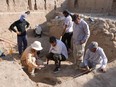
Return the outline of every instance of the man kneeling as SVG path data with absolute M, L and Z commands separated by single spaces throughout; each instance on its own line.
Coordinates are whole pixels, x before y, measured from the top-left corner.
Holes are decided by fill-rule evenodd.
M 65 45 L 62 41 L 58 40 L 53 36 L 51 37 L 50 37 L 49 41 L 51 45 L 51 47 L 49 51 L 49 55 L 48 53 L 47 58 L 48 61 L 51 60 L 55 61 L 55 66 L 54 73 L 55 73 L 60 70 L 61 65 L 61 61 L 65 61 L 68 57 L 67 49 Z
M 86 66 L 87 70 L 94 69 L 94 71 L 101 70 L 99 71 L 106 72 L 106 68 L 107 62 L 108 61 L 106 56 L 102 48 L 98 46 L 98 43 L 96 42 L 91 42 L 86 52 L 84 59 L 84 65 Z
M 39 69 L 44 66 L 42 66 L 42 61 L 38 59 L 36 58 L 38 58 L 37 53 L 39 51 L 43 49 L 40 42 L 39 41 L 35 41 L 35 42 L 31 44 L 32 45 L 25 49 L 25 50 L 22 55 L 21 60 L 22 65 L 27 68 L 28 68 L 29 75 L 30 74 L 33 76 L 35 76 L 34 72 L 36 68 Z

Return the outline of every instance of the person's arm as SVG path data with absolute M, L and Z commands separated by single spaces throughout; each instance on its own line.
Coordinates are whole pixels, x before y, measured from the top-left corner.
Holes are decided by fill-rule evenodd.
M 87 23 L 84 23 L 83 26 L 83 30 L 84 28 L 85 35 L 81 42 L 81 44 L 85 43 L 88 39 L 90 35 L 90 32 L 89 27 Z
M 107 62 L 108 61 L 106 56 L 102 48 L 99 53 L 103 60 L 102 65 L 101 69 L 102 67 L 102 69 L 106 68 Z
M 28 24 L 30 23 L 26 21 L 26 28 L 28 28 L 30 24 Z
M 64 35 L 69 24 L 69 20 L 66 18 L 64 22 L 64 28 L 61 36 L 63 36 Z
M 88 66 L 88 62 L 89 56 L 89 49 L 87 49 L 84 57 L 84 65 L 87 66 Z
M 67 26 L 68 25 L 64 25 L 64 28 L 61 36 L 63 36 L 65 33 Z
M 12 24 L 11 25 L 9 28 L 10 31 L 14 31 L 17 35 L 20 35 L 22 33 L 17 31 L 17 29 L 16 31 L 14 27 L 16 26 L 18 22 L 17 21 Z
M 32 54 L 28 54 L 27 58 L 26 62 L 27 60 L 27 63 L 29 66 L 37 68 L 38 66 L 35 61 L 34 63 L 32 60 Z
M 16 33 L 17 32 L 14 27 L 16 26 L 16 22 L 15 22 L 11 24 L 9 28 L 10 31 L 14 31 Z
M 51 44 L 51 46 L 49 50 L 49 54 L 51 52 L 53 48 Z
M 87 70 L 91 70 L 90 69 L 88 65 L 88 61 L 90 56 L 89 55 L 89 49 L 87 49 L 87 50 L 84 57 L 84 64 Z

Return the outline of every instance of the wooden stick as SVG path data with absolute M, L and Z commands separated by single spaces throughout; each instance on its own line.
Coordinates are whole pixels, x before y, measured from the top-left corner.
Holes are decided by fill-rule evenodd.
M 87 70 L 83 72 L 72 77 L 74 78 L 78 77 L 82 75 L 87 74 L 93 70 L 88 71 L 90 70 Z

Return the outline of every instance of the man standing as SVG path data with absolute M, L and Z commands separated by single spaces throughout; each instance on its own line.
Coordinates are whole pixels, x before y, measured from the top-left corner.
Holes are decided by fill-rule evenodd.
M 51 45 L 51 47 L 49 51 L 49 55 L 48 53 L 47 58 L 48 61 L 51 60 L 55 61 L 55 67 L 54 71 L 55 73 L 60 70 L 61 65 L 61 61 L 66 61 L 64 60 L 68 59 L 68 55 L 67 50 L 65 45 L 62 41 L 58 40 L 53 36 L 51 37 L 50 37 L 49 41 Z
M 30 73 L 33 77 L 35 75 L 34 72 L 37 67 L 37 69 L 41 67 L 42 67 L 42 61 L 38 59 L 38 57 L 37 52 L 41 51 L 43 49 L 40 42 L 38 41 L 36 41 L 32 43 L 31 46 L 27 47 L 23 53 L 21 58 L 21 62 L 24 67 L 28 68 L 29 75 Z
M 98 46 L 98 43 L 93 41 L 94 42 L 89 43 L 91 44 L 89 45 L 84 58 L 84 65 L 88 71 L 89 70 L 92 69 L 90 68 L 94 69 L 96 70 L 94 71 L 99 70 L 103 72 L 106 72 L 106 68 L 107 62 L 108 61 L 106 56 L 102 48 Z
M 72 18 L 69 13 L 69 12 L 65 10 L 64 12 L 63 10 L 63 13 L 65 17 L 64 26 L 64 30 L 62 36 L 63 34 L 62 40 L 65 44 L 69 53 L 71 50 L 71 40 L 73 32 L 73 23 Z
M 74 23 L 73 28 L 73 54 L 75 63 L 74 64 L 76 65 L 76 69 L 79 68 L 79 67 L 81 63 L 82 61 L 83 63 L 83 59 L 85 48 L 86 42 L 87 42 L 90 35 L 90 32 L 88 24 L 82 19 L 81 19 L 79 15 L 75 14 L 74 16 L 73 14 L 73 19 Z
M 19 54 L 20 56 L 25 49 L 26 49 L 27 45 L 27 41 L 26 32 L 26 28 L 30 27 L 29 26 L 29 23 L 25 20 L 25 16 L 23 16 L 18 20 L 16 21 L 12 24 L 11 25 L 9 29 L 10 31 L 14 31 L 17 35 L 17 39 L 18 47 Z M 18 29 L 13 28 L 15 27 Z

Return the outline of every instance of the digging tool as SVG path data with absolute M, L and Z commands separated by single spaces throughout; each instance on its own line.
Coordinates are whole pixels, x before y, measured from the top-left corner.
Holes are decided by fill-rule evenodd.
M 72 77 L 75 78 L 81 76 L 85 74 L 87 74 L 91 72 L 92 71 L 94 70 L 92 69 L 88 70 L 87 70 L 81 73 L 74 76 Z
M 90 72 L 91 71 L 86 70 L 88 71 L 85 71 L 81 73 L 74 76 L 72 77 L 75 78 L 81 76 Z

